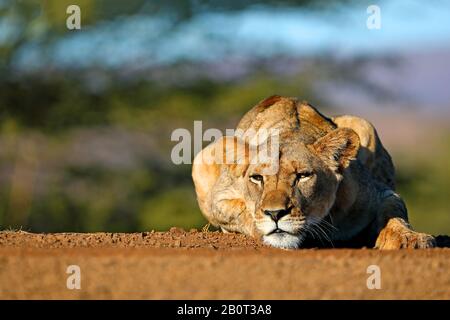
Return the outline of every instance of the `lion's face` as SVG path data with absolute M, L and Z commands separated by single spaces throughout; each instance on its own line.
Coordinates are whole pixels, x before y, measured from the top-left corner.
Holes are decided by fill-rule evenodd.
M 264 175 L 264 165 L 249 165 L 245 175 L 246 183 L 245 197 L 247 201 L 254 203 L 254 218 L 256 231 L 262 236 L 264 242 L 274 247 L 289 248 L 295 248 L 299 247 L 307 232 L 322 232 L 318 224 L 328 213 L 334 203 L 341 176 L 341 172 L 352 158 L 356 155 L 358 144 L 358 139 L 355 133 L 350 130 L 346 129 L 332 132 L 312 145 L 307 145 L 294 139 L 281 142 L 279 157 L 279 169 L 277 173 L 272 175 Z

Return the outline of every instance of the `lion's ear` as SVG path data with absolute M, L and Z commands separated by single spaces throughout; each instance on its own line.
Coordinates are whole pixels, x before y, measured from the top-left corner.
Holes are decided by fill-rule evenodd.
M 209 145 L 196 155 L 192 168 L 192 175 L 197 193 L 200 197 L 205 196 L 215 183 L 219 177 L 223 166 L 226 166 L 231 173 L 236 176 L 240 176 L 244 175 L 249 163 L 249 149 L 248 144 L 244 142 L 241 138 L 233 136 L 225 136 L 227 137 L 222 137 Z
M 355 159 L 359 149 L 360 143 L 358 135 L 351 129 L 345 128 L 339 128 L 329 133 L 312 144 L 312 147 L 315 153 L 329 166 L 334 170 L 339 172 L 348 166 L 350 161 Z

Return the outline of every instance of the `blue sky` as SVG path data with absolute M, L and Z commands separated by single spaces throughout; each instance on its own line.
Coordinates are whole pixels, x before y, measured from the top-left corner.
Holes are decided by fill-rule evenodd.
M 342 7 L 328 12 L 316 12 L 297 9 L 275 9 L 254 8 L 236 13 L 208 13 L 184 24 L 175 32 L 168 32 L 170 26 L 165 19 L 139 15 L 101 23 L 92 28 L 85 28 L 80 31 L 71 31 L 44 54 L 38 45 L 32 43 L 25 47 L 17 61 L 18 66 L 28 68 L 50 62 L 62 66 L 70 67 L 99 65 L 107 67 L 119 67 L 137 62 L 141 67 L 170 63 L 180 60 L 205 61 L 215 61 L 230 57 L 269 57 L 276 54 L 295 56 L 314 55 L 323 52 L 332 52 L 338 55 L 376 54 L 399 51 L 420 50 L 450 46 L 450 1 L 384 1 L 379 4 L 381 11 L 381 30 L 370 30 L 365 26 L 368 17 L 367 6 Z
M 281 9 L 253 8 L 235 13 L 206 13 L 178 27 L 175 32 L 169 32 L 170 25 L 166 18 L 143 15 L 123 17 L 118 20 L 103 22 L 91 28 L 83 28 L 79 31 L 71 31 L 44 53 L 37 42 L 28 44 L 18 57 L 16 63 L 25 69 L 50 63 L 65 67 L 88 67 L 92 66 L 115 67 L 137 64 L 143 67 L 171 63 L 181 60 L 198 61 L 215 61 L 231 57 L 268 57 L 278 54 L 293 56 L 307 56 L 328 52 L 338 55 L 378 54 L 383 53 L 441 47 L 448 48 L 450 41 L 450 1 L 417 1 L 397 0 L 378 3 L 381 10 L 381 30 L 370 30 L 366 28 L 367 12 L 367 4 L 363 6 L 341 7 L 332 11 L 318 12 L 295 9 Z

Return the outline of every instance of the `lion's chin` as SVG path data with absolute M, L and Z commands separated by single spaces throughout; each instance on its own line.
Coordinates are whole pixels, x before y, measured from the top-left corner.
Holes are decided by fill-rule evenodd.
M 263 242 L 268 245 L 278 248 L 287 249 L 295 249 L 299 248 L 303 239 L 304 238 L 300 235 L 294 235 L 289 233 L 283 232 L 281 233 L 271 233 L 273 234 L 263 236 Z

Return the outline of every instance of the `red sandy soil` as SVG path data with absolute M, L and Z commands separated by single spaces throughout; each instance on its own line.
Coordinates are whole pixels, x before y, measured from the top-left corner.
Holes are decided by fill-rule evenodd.
M 214 232 L 186 231 L 173 227 L 169 232 L 119 233 L 99 233 L 83 234 L 75 233 L 41 234 L 7 231 L 0 232 L 0 299 L 230 299 L 450 299 L 450 249 L 406 250 L 383 252 L 370 249 L 306 249 L 289 251 L 269 248 L 254 240 L 243 235 Z M 65 284 L 69 276 L 66 272 L 69 265 L 78 265 L 81 270 L 81 290 L 69 290 Z M 379 265 L 381 272 L 381 289 L 368 290 L 367 285 L 368 265 Z

